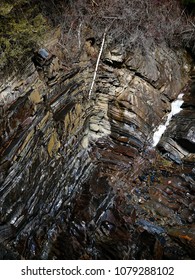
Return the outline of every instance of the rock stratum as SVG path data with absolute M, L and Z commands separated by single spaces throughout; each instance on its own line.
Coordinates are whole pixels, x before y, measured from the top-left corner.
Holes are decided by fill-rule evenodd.
M 193 259 L 195 255 L 195 170 L 194 165 L 195 127 L 193 61 L 185 51 L 180 50 L 174 51 L 165 47 L 156 47 L 146 56 L 138 49 L 131 53 L 126 52 L 120 45 L 112 49 L 105 47 L 101 57 L 93 90 L 89 98 L 89 93 L 94 74 L 99 46 L 91 46 L 88 41 L 80 59 L 69 68 L 64 67 L 56 55 L 52 54 L 41 65 L 34 56 L 20 76 L 11 76 L 3 82 L 0 89 L 1 99 L 1 176 L 0 199 L 0 237 L 1 259 Z M 152 147 L 152 136 L 158 125 L 165 121 L 172 103 L 182 91 L 184 95 L 183 110 L 173 118 L 157 147 Z

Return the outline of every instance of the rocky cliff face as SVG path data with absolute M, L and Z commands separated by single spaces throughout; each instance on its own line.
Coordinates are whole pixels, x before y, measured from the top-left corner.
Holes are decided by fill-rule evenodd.
M 2 248 L 2 258 L 49 259 L 143 259 L 193 258 L 195 253 L 195 238 L 194 234 L 195 208 L 194 201 L 195 197 L 193 164 L 194 160 L 194 97 L 189 88 L 192 61 L 184 51 L 172 51 L 166 48 L 156 48 L 146 57 L 138 50 L 133 53 L 126 53 L 119 45 L 114 49 L 105 48 L 99 67 L 94 89 L 89 99 L 89 91 L 93 77 L 96 61 L 89 50 L 91 46 L 88 46 L 80 61 L 74 64 L 71 69 L 64 68 L 56 56 L 52 55 L 40 65 L 35 57 L 25 70 L 21 78 L 12 77 L 1 85 L 1 136 L 0 241 Z M 155 130 L 170 109 L 170 104 L 185 87 L 186 95 L 185 109 L 173 122 L 159 145 L 160 153 L 151 146 L 152 136 Z M 176 156 L 166 158 L 168 153 Z M 181 125 L 185 118 L 185 126 Z

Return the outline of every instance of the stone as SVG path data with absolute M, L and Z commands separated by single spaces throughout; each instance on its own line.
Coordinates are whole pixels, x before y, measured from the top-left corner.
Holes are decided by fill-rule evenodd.
M 99 125 L 95 124 L 90 124 L 90 130 L 92 130 L 96 132 L 100 131 L 99 130 Z
M 58 141 L 56 132 L 53 132 L 50 138 L 47 149 L 50 156 L 50 157 L 54 156 L 60 147 L 60 142 Z
M 30 95 L 29 97 L 32 102 L 36 104 L 41 102 L 41 100 L 42 102 L 41 97 L 38 91 L 36 90 L 34 90 Z

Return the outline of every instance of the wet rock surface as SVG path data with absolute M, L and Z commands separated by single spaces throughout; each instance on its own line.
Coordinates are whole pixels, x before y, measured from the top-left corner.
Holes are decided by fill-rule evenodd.
M 0 245 L 2 253 L 0 258 L 5 259 L 13 258 L 32 259 L 193 259 L 195 255 L 195 180 L 194 157 L 194 100 L 193 83 L 190 79 L 190 69 L 192 61 L 183 53 L 161 48 L 151 52 L 151 58 L 146 58 L 139 52 L 133 56 L 120 53 L 120 59 L 116 51 L 104 52 L 99 68 L 94 90 L 90 100 L 88 95 L 96 63 L 89 57 L 81 61 L 68 70 L 63 68 L 56 56 L 51 56 L 41 65 L 30 63 L 22 80 L 9 80 L 1 88 L 1 176 L 0 199 Z M 151 147 L 151 141 L 154 130 L 160 123 L 170 109 L 170 104 L 185 87 L 183 110 L 174 117 L 156 149 Z

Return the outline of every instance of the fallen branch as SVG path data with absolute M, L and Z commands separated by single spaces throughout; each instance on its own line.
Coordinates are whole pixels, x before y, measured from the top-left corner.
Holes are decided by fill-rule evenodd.
M 89 99 L 90 99 L 94 85 L 96 78 L 98 68 L 101 56 L 105 42 L 105 39 L 107 30 L 104 31 L 106 32 L 104 32 L 102 41 L 100 49 L 97 60 L 95 69 L 92 82 L 89 92 Z

